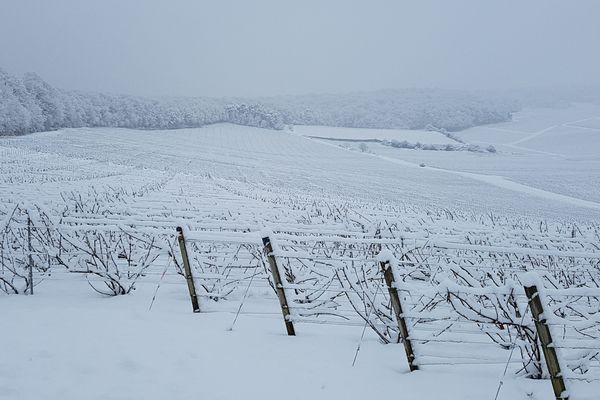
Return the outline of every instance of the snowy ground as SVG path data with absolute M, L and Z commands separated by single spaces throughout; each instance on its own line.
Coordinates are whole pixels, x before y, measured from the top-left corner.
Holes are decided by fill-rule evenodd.
M 495 146 L 499 153 L 491 154 L 466 152 L 422 151 L 392 148 L 374 143 L 368 143 L 369 150 L 375 154 L 416 164 L 422 163 L 442 171 L 470 173 L 473 180 L 485 181 L 494 186 L 502 186 L 524 201 L 521 194 L 527 194 L 575 204 L 582 200 L 588 201 L 589 208 L 596 208 L 600 200 L 600 128 L 598 122 L 600 115 L 600 106 L 581 104 L 569 108 L 526 110 L 515 115 L 513 122 L 476 127 L 455 134 L 466 142 L 486 147 L 491 144 Z M 321 134 L 314 132 L 315 136 L 328 137 L 328 128 L 322 128 Z M 496 192 L 489 192 L 492 203 L 486 203 L 495 206 Z M 478 190 L 479 199 L 487 198 L 486 190 Z M 526 211 L 521 207 L 512 208 L 517 212 Z M 502 182 L 489 176 L 505 178 Z M 336 142 L 347 147 L 349 143 Z M 358 142 L 351 147 L 358 149 Z M 578 199 L 573 201 L 562 196 Z M 538 190 L 549 192 L 543 195 Z M 570 213 L 563 211 L 563 217 Z M 463 178 L 470 175 L 460 174 Z
M 352 363 L 363 328 L 299 324 L 297 337 L 287 337 L 279 315 L 258 315 L 242 314 L 230 332 L 235 313 L 192 313 L 184 287 L 161 287 L 152 310 L 148 310 L 154 287 L 143 287 L 134 295 L 116 298 L 102 298 L 92 295 L 84 282 L 66 288 L 63 281 L 44 284 L 34 297 L 14 296 L 0 299 L 3 353 L 0 362 L 0 398 L 13 400 L 36 399 L 96 399 L 101 400 L 152 399 L 278 399 L 283 395 L 292 399 L 365 399 L 409 394 L 419 400 L 458 399 L 493 399 L 503 372 L 504 365 L 426 367 L 423 371 L 409 373 L 401 345 L 382 345 L 367 331 L 354 368 Z M 508 374 L 499 399 L 552 398 L 550 382 L 517 379 Z M 269 305 L 277 306 L 274 297 Z
M 376 155 L 350 151 L 337 146 L 341 142 L 310 139 L 295 133 L 280 132 L 230 125 L 215 125 L 204 128 L 172 131 L 140 131 L 120 129 L 74 129 L 0 140 L 0 155 L 4 158 L 36 159 L 42 164 L 63 165 L 59 170 L 44 171 L 44 181 L 11 185 L 13 172 L 0 180 L 3 198 L 22 198 L 42 192 L 43 196 L 74 188 L 104 184 L 127 186 L 130 181 L 152 183 L 165 174 L 182 173 L 238 181 L 250 190 L 289 191 L 346 199 L 395 204 L 405 203 L 462 210 L 471 210 L 481 213 L 494 212 L 539 217 L 587 220 L 592 216 L 600 216 L 600 150 L 600 137 L 578 136 L 565 142 L 583 148 L 582 156 L 548 153 L 539 149 L 524 147 L 531 140 L 539 140 L 562 129 L 572 121 L 589 121 L 600 113 L 597 108 L 580 106 L 572 109 L 543 110 L 539 116 L 545 123 L 535 120 L 527 113 L 511 125 L 488 126 L 458 133 L 469 142 L 498 145 L 498 154 L 409 150 L 392 148 L 373 143 L 368 144 L 370 151 Z M 341 132 L 338 128 L 309 129 L 317 136 L 329 137 L 329 131 Z M 554 144 L 558 140 L 552 135 L 547 141 Z M 351 138 L 356 138 L 356 131 L 351 129 Z M 437 133 L 421 132 L 425 134 L 443 136 Z M 420 163 L 433 168 L 419 168 Z M 358 147 L 358 142 L 349 146 Z
M 425 224 L 422 230 L 445 229 L 461 232 L 486 228 L 501 241 L 505 226 L 483 226 L 459 220 L 445 228 L 433 216 L 426 226 L 424 214 L 398 213 L 404 205 L 528 219 L 534 226 L 541 219 L 598 222 L 600 215 L 600 108 L 580 104 L 570 109 L 524 111 L 511 123 L 475 128 L 457 134 L 469 143 L 492 144 L 499 148 L 496 154 L 402 150 L 368 142 L 369 153 L 359 152 L 357 142 L 344 149 L 339 141 L 306 138 L 312 136 L 354 139 L 395 138 L 408 141 L 426 134 L 449 140 L 435 132 L 379 132 L 320 127 L 297 127 L 294 132 L 278 132 L 225 124 L 177 131 L 140 131 L 120 129 L 75 129 L 0 139 L 0 212 L 19 202 L 40 204 L 49 209 L 60 206 L 68 193 L 84 194 L 84 202 L 94 197 L 88 193 L 92 188 L 126 198 L 86 218 L 124 215 L 129 220 L 178 221 L 212 229 L 257 229 L 296 223 L 307 216 L 306 206 L 320 201 L 352 205 L 359 225 L 377 217 Z M 410 374 L 400 345 L 381 345 L 373 333 L 367 329 L 355 367 L 351 366 L 363 326 L 299 325 L 297 338 L 286 337 L 274 294 L 268 289 L 251 293 L 233 330 L 229 332 L 239 299 L 219 307 L 203 304 L 209 312 L 192 315 L 184 283 L 161 285 L 152 309 L 148 310 L 158 281 L 144 283 L 131 295 L 108 299 L 95 294 L 81 277 L 56 277 L 38 284 L 35 296 L 0 296 L 0 399 L 129 399 L 198 398 L 221 399 L 330 398 L 359 399 L 404 395 L 418 399 L 494 399 L 505 365 L 429 366 Z M 550 382 L 515 378 L 509 370 L 498 399 L 543 399 L 552 397 Z M 598 382 L 573 386 L 573 399 L 594 399 Z M 322 219 L 310 221 L 314 229 L 348 229 L 347 222 Z

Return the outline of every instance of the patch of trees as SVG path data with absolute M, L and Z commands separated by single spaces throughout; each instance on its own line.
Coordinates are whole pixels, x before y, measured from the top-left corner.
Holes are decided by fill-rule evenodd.
M 226 120 L 231 123 L 242 125 L 281 130 L 286 126 L 280 113 L 261 104 L 243 104 L 228 104 L 225 109 L 226 113 Z
M 289 96 L 264 99 L 266 103 L 271 105 L 282 113 L 284 121 L 289 124 L 306 125 L 319 125 L 349 127 L 393 129 L 425 129 L 429 126 L 446 133 L 460 130 L 479 125 L 509 121 L 513 113 L 520 109 L 519 104 L 511 99 L 492 95 L 486 96 L 455 90 L 421 89 L 401 89 L 339 95 L 319 95 Z
M 170 129 L 198 127 L 214 123 L 225 122 L 278 130 L 293 124 L 369 128 L 435 129 L 453 138 L 451 132 L 478 125 L 510 120 L 511 114 L 520 108 L 515 102 L 494 96 L 484 97 L 458 91 L 425 89 L 389 90 L 353 94 L 290 96 L 255 99 L 220 99 L 204 97 L 150 98 L 122 95 L 114 95 L 63 90 L 52 86 L 34 73 L 27 73 L 21 78 L 15 77 L 0 69 L 0 135 L 14 135 L 65 128 L 90 127 L 114 127 L 144 129 Z
M 192 98 L 164 98 L 156 99 L 122 95 L 113 95 L 62 90 L 51 86 L 36 74 L 28 73 L 21 79 L 13 76 L 0 69 L 0 134 L 15 135 L 66 128 L 89 127 L 112 127 L 146 129 L 170 129 L 198 127 L 219 122 L 228 122 L 271 129 L 283 129 L 283 124 L 279 113 L 261 104 L 233 104 L 225 99 L 215 99 L 202 97 Z
M 394 140 L 388 141 L 387 140 L 380 142 L 384 145 L 396 148 L 421 150 L 440 151 L 466 151 L 478 153 L 496 153 L 497 151 L 493 145 L 490 145 L 485 148 L 472 144 L 459 143 L 455 144 L 424 144 L 419 142 L 413 143 L 403 140 L 402 141 Z

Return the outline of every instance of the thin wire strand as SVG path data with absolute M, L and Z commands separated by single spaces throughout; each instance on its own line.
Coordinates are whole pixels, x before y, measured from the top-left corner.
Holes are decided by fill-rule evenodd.
M 379 290 L 379 286 L 378 285 L 378 290 L 374 295 L 373 299 L 371 301 L 371 307 L 367 316 L 365 320 L 365 324 L 363 328 L 359 342 L 356 350 L 352 364 L 352 367 L 354 367 L 357 359 L 366 330 L 372 312 L 375 307 L 374 302 L 377 296 Z

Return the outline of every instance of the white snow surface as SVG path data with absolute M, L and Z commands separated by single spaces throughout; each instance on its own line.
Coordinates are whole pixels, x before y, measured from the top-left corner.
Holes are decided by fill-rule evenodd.
M 171 131 L 143 131 L 123 129 L 71 129 L 0 139 L 0 219 L 18 203 L 30 203 L 52 210 L 64 203 L 64 195 L 79 194 L 93 204 L 92 190 L 127 198 L 122 202 L 108 203 L 104 209 L 62 217 L 63 223 L 77 222 L 82 227 L 114 229 L 124 224 L 135 225 L 140 232 L 171 231 L 175 223 L 184 226 L 189 242 L 219 240 L 239 244 L 260 242 L 260 232 L 301 230 L 304 234 L 337 235 L 347 230 L 350 222 L 315 218 L 301 227 L 307 204 L 349 205 L 354 224 L 367 224 L 377 217 L 402 224 L 423 223 L 413 240 L 431 240 L 422 233 L 436 231 L 439 242 L 452 246 L 444 238 L 487 229 L 496 252 L 517 244 L 519 231 L 460 219 L 452 223 L 429 215 L 427 209 L 445 209 L 468 213 L 520 219 L 536 227 L 540 220 L 600 221 L 600 134 L 596 136 L 600 107 L 579 105 L 566 109 L 524 111 L 511 123 L 480 127 L 457 134 L 467 142 L 499 147 L 496 154 L 396 149 L 369 142 L 369 152 L 357 151 L 358 143 L 342 148 L 337 141 L 312 139 L 305 136 L 334 137 L 317 132 L 334 132 L 338 139 L 379 139 L 379 131 L 297 126 L 293 132 L 279 132 L 227 124 Z M 298 324 L 296 337 L 286 337 L 277 299 L 270 287 L 251 289 L 236 324 L 231 328 L 242 298 L 216 304 L 203 298 L 202 313 L 193 315 L 184 283 L 165 280 L 159 288 L 156 274 L 130 295 L 108 298 L 93 293 L 82 275 L 59 273 L 38 285 L 34 296 L 0 295 L 0 399 L 281 399 L 363 399 L 404 396 L 417 399 L 493 399 L 501 380 L 500 400 L 553 398 L 549 380 L 534 381 L 503 374 L 507 352 L 494 352 L 496 363 L 476 365 L 430 365 L 410 374 L 401 344 L 382 345 L 369 329 L 362 340 L 363 326 Z M 570 388 L 573 399 L 595 399 L 600 388 L 597 383 L 575 382 Z M 400 141 L 426 134 L 449 140 L 437 132 L 394 132 Z M 540 234 L 538 251 L 553 256 L 552 243 Z M 360 350 L 355 367 L 351 365 L 359 342 Z M 198 232 L 189 226 L 220 232 Z M 532 242 L 536 240 L 535 231 L 527 232 Z M 360 232 L 347 241 L 359 241 Z M 412 214 L 412 206 L 424 211 Z
M 544 126 L 545 133 L 535 135 L 540 139 L 553 132 L 539 122 L 526 124 L 517 119 L 514 129 L 507 124 L 500 124 L 503 130 L 494 130 L 493 126 L 478 128 L 481 135 L 469 130 L 459 134 L 472 142 L 499 145 L 499 153 L 493 154 L 397 149 L 369 142 L 369 154 L 328 145 L 335 142 L 307 138 L 296 133 L 282 132 L 225 124 L 214 125 L 203 128 L 168 131 L 142 131 L 122 129 L 71 129 L 0 140 L 0 157 L 7 160 L 12 158 L 33 161 L 42 167 L 44 182 L 22 182 L 16 185 L 18 171 L 7 170 L 0 184 L 0 195 L 7 201 L 41 198 L 45 201 L 62 191 L 102 185 L 150 184 L 169 174 L 188 174 L 233 182 L 251 192 L 264 191 L 285 193 L 291 191 L 312 196 L 376 203 L 402 204 L 407 203 L 430 207 L 524 215 L 536 218 L 574 218 L 584 220 L 597 217 L 600 197 L 600 141 L 578 136 L 572 138 L 587 156 L 576 157 L 517 146 L 505 143 L 504 129 L 520 130 L 520 139 L 532 134 L 527 130 Z M 551 128 L 570 122 L 600 115 L 600 109 L 589 106 L 570 109 L 556 109 L 550 114 L 545 110 L 539 111 L 538 118 L 547 118 Z M 62 166 L 43 170 L 44 165 Z M 443 137 L 440 133 L 424 132 Z M 353 128 L 351 137 L 356 138 Z
M 162 285 L 151 312 L 148 308 L 154 287 L 144 285 L 133 295 L 107 299 L 91 295 L 85 281 L 75 283 L 53 282 L 45 284 L 36 296 L 5 296 L 0 300 L 3 352 L 0 361 L 0 398 L 13 400 L 54 399 L 124 400 L 137 399 L 279 399 L 283 394 L 292 399 L 337 399 L 360 400 L 408 394 L 418 400 L 459 399 L 492 399 L 503 373 L 503 365 L 481 366 L 433 366 L 417 372 L 409 373 L 401 345 L 382 345 L 368 332 L 362 343 L 356 365 L 351 367 L 362 328 L 324 325 L 299 325 L 297 337 L 286 337 L 281 317 L 276 313 L 277 301 L 273 298 L 265 305 L 262 298 L 251 299 L 255 310 L 269 311 L 273 314 L 242 314 L 231 332 L 234 313 L 212 312 L 192 314 L 186 293 L 178 286 Z M 509 375 L 504 378 L 500 399 L 527 399 L 527 393 L 534 393 L 535 399 L 552 398 L 550 382 L 519 379 Z M 593 399 L 586 387 L 579 398 Z

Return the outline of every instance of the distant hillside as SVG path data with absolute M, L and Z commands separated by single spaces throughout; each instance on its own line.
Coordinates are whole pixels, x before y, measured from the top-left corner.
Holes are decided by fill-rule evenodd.
M 280 111 L 284 120 L 288 123 L 302 125 L 319 125 L 362 128 L 405 129 L 422 129 L 431 126 L 450 131 L 456 131 L 479 125 L 507 121 L 511 119 L 512 113 L 520 109 L 518 103 L 509 98 L 492 95 L 484 96 L 457 90 L 423 89 L 401 89 L 347 94 L 291 96 L 262 99 L 265 104 Z
M 374 128 L 397 128 L 422 129 L 428 126 L 454 131 L 478 125 L 510 120 L 511 114 L 519 109 L 516 102 L 503 97 L 492 95 L 484 96 L 462 91 L 423 89 L 389 90 L 348 94 L 291 96 L 254 99 L 234 98 L 183 97 L 175 98 L 147 98 L 123 95 L 114 95 L 63 90 L 50 85 L 34 73 L 27 73 L 21 78 L 13 76 L 0 69 L 0 135 L 17 135 L 35 132 L 78 127 L 116 127 L 146 129 L 170 129 L 196 127 L 222 122 L 273 129 L 283 129 L 286 124 Z

